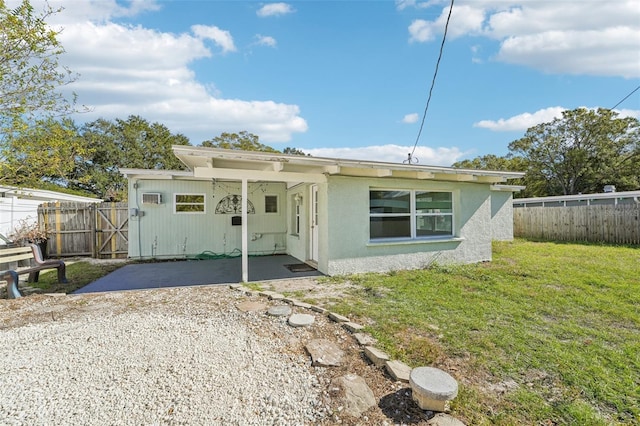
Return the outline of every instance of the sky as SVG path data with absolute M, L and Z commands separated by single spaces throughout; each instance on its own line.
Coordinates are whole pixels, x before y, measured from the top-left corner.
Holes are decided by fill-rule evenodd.
M 301 1 L 282 2 L 159 0 L 48 0 L 51 7 L 64 7 L 47 22 L 60 31 L 59 40 L 67 51 L 59 61 L 79 75 L 77 81 L 63 89 L 76 93 L 78 102 L 91 110 L 73 117 L 78 124 L 102 118 L 110 120 L 136 115 L 187 136 L 193 146 L 226 132 L 247 131 L 259 136 L 260 142 L 278 149 L 294 147 L 314 156 L 397 162 L 404 162 L 411 151 L 418 164 L 450 166 L 453 162 L 489 154 L 506 155 L 509 143 L 524 136 L 527 128 L 561 117 L 563 109 L 613 107 L 640 85 L 640 5 L 637 0 L 458 0 L 454 2 L 439 63 L 438 59 L 451 4 L 449 0 Z M 640 89 L 615 108 L 621 116 L 640 117 Z M 37 10 L 42 0 L 31 0 Z M 436 65 L 439 69 L 431 91 Z

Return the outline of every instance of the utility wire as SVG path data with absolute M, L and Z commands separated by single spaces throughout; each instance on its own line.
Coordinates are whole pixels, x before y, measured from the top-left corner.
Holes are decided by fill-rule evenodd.
M 640 89 L 640 85 L 637 87 L 627 95 L 615 105 L 611 108 L 609 109 L 614 109 L 621 104 L 632 95 L 637 91 Z
M 408 155 L 408 159 L 404 161 L 410 164 L 413 162 L 417 162 L 417 159 L 414 159 L 413 156 L 423 129 L 427 113 L 431 99 L 436 79 L 438 72 L 440 62 L 442 58 L 445 43 L 449 24 L 451 16 L 454 3 L 454 0 L 451 0 L 449 11 L 446 23 L 440 48 L 438 57 L 427 100 L 421 123 L 419 131 L 411 153 Z

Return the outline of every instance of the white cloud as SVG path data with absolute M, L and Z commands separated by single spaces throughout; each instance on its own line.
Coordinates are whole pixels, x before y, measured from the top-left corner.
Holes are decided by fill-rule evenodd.
M 557 106 L 539 110 L 533 113 L 523 113 L 506 119 L 490 120 L 483 120 L 473 124 L 474 127 L 483 128 L 493 131 L 500 132 L 505 131 L 525 131 L 531 127 L 544 123 L 550 122 L 557 118 L 562 118 L 562 112 L 568 109 L 563 107 Z M 633 118 L 640 118 L 640 110 L 623 109 L 619 110 L 615 110 L 618 114 L 618 118 L 632 117 Z M 598 108 L 589 108 L 593 110 Z
M 215 26 L 193 25 L 191 28 L 194 34 L 198 37 L 204 39 L 209 39 L 213 41 L 222 48 L 224 53 L 229 52 L 233 52 L 237 50 L 234 44 L 233 39 L 229 31 L 223 30 Z
M 291 5 L 286 3 L 280 2 L 278 3 L 273 3 L 267 4 L 262 7 L 256 12 L 259 17 L 263 17 L 278 16 L 287 14 L 295 12 Z
M 562 118 L 562 112 L 566 110 L 565 108 L 557 106 L 547 108 L 531 113 L 523 113 L 506 119 L 492 120 L 483 120 L 473 124 L 474 127 L 484 128 L 493 131 L 524 131 L 533 126 L 543 123 L 552 121 L 555 118 Z
M 403 117 L 402 122 L 408 124 L 416 123 L 418 121 L 419 117 L 420 116 L 416 113 L 410 113 L 412 114 L 408 114 Z
M 265 46 L 272 47 L 276 47 L 277 43 L 277 42 L 274 37 L 269 36 L 265 36 L 258 34 L 256 36 L 256 40 L 257 40 L 255 44 Z
M 412 152 L 413 147 L 390 144 L 384 145 L 350 148 L 330 148 L 304 149 L 304 152 L 316 157 L 339 158 L 346 159 L 370 161 L 378 161 L 396 163 L 403 163 L 408 157 L 408 153 Z M 460 151 L 457 147 L 447 147 L 433 148 L 417 146 L 413 157 L 418 159 L 418 164 L 448 166 L 459 160 L 468 153 Z
M 461 0 L 454 5 L 449 34 L 452 38 L 466 35 L 486 38 L 498 41 L 499 45 L 495 59 L 508 63 L 528 66 L 545 72 L 635 78 L 640 77 L 640 67 L 638 63 L 638 47 L 640 43 L 640 10 L 636 0 L 619 0 L 614 3 L 597 1 L 548 2 L 489 0 Z M 442 34 L 448 11 L 448 1 L 443 1 L 442 13 L 434 20 L 419 19 L 412 22 L 409 27 L 410 42 L 429 42 Z M 403 2 L 404 7 L 415 2 Z
M 214 83 L 201 84 L 189 64 L 213 56 L 205 41 L 210 39 L 220 45 L 225 52 L 236 48 L 230 35 L 216 27 L 194 26 L 194 34 L 178 34 L 162 32 L 138 26 L 125 26 L 108 21 L 99 23 L 83 17 L 78 20 L 78 13 L 70 16 L 64 11 L 59 15 L 65 27 L 59 38 L 66 51 L 61 62 L 80 75 L 79 80 L 63 89 L 77 93 L 79 103 L 88 105 L 92 111 L 74 116 L 80 123 L 102 118 L 108 119 L 125 118 L 130 115 L 139 115 L 149 121 L 162 123 L 175 133 L 183 133 L 195 144 L 225 132 L 246 130 L 259 136 L 266 143 L 289 142 L 294 133 L 306 132 L 308 127 L 297 105 L 280 103 L 273 100 L 225 99 Z M 101 17 L 114 15 L 106 9 L 106 2 L 100 3 L 104 8 L 97 14 Z

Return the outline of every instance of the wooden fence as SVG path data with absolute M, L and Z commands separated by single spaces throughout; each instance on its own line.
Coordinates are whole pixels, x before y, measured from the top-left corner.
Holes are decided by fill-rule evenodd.
M 45 226 L 49 233 L 47 252 L 53 257 L 78 256 L 90 256 L 96 258 L 126 258 L 128 253 L 128 203 L 106 203 L 92 204 L 71 202 L 57 203 L 43 203 L 38 209 L 38 219 L 40 224 Z
M 640 204 L 620 204 L 618 205 L 602 205 L 559 207 L 532 207 L 514 208 L 514 236 L 554 241 L 599 242 L 617 244 L 640 244 Z

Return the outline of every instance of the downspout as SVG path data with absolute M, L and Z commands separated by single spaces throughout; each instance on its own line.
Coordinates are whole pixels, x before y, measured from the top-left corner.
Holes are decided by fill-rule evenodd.
M 247 212 L 248 200 L 248 182 L 247 178 L 243 178 L 242 181 L 241 207 L 242 233 L 242 282 L 248 282 L 248 216 Z
M 142 253 L 141 232 L 140 217 L 139 213 L 137 215 L 138 241 L 139 257 L 141 260 L 142 258 Z M 135 199 L 136 209 L 138 213 L 139 212 L 138 195 L 138 189 L 139 187 L 137 179 L 133 184 L 133 186 L 135 190 Z

